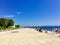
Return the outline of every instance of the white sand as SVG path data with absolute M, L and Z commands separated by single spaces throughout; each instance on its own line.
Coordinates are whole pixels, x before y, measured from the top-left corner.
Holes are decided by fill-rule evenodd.
M 57 34 L 47 33 L 42 33 L 35 31 L 37 30 L 27 28 L 23 28 L 21 29 L 17 29 L 17 32 L 16 30 L 12 31 L 10 31 L 0 32 L 0 45 L 60 45 L 60 36 L 59 38 Z M 14 33 L 14 31 L 15 31 L 15 32 Z

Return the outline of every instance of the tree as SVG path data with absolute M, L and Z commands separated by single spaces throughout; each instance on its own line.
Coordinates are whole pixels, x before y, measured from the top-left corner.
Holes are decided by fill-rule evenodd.
M 14 25 L 14 21 L 11 19 L 4 18 L 0 18 L 0 27 L 2 27 L 6 28 L 10 26 L 13 26 Z
M 12 19 L 8 19 L 8 25 L 6 26 L 10 27 L 8 26 L 13 26 L 14 25 L 14 21 Z
M 7 25 L 8 20 L 5 18 L 0 18 L 0 26 L 2 27 L 6 27 Z

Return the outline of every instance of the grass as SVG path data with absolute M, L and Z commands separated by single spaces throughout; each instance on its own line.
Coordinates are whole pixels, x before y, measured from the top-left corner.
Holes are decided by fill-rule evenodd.
M 1 27 L 0 26 L 0 31 L 7 31 L 12 30 L 19 29 L 21 28 L 5 28 L 5 29 Z

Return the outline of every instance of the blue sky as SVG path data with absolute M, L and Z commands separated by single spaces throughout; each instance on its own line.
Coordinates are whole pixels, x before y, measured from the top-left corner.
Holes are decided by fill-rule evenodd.
M 36 25 L 34 26 L 45 25 L 60 25 L 60 0 L 0 0 L 0 19 L 2 17 L 11 18 L 17 23 L 15 24 L 20 24 L 22 26 L 31 26 Z

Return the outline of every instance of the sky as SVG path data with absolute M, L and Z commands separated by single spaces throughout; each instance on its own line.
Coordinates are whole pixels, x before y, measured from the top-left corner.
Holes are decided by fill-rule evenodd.
M 60 25 L 60 0 L 0 0 L 0 18 L 4 17 L 5 18 L 9 18 L 13 19 L 15 23 L 20 25 L 23 26 L 35 26 L 48 25 Z

